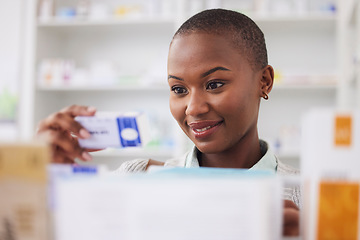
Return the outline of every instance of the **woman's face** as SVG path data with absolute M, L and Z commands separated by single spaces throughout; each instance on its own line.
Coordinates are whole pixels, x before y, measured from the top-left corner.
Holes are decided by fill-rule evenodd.
M 187 35 L 179 36 L 174 38 L 169 51 L 168 62 L 168 82 L 171 90 L 170 101 L 170 109 L 173 116 L 187 136 L 191 139 L 200 151 L 204 153 L 220 153 L 246 142 L 247 136 L 251 134 L 257 134 L 257 121 L 260 99 L 262 95 L 261 84 L 262 72 L 253 70 L 246 57 L 241 55 L 224 36 L 220 36 L 202 33 L 195 33 Z

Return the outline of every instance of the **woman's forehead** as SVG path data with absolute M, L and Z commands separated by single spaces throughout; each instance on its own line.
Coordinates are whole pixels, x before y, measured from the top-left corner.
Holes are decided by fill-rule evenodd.
M 176 66 L 185 64 L 200 64 L 204 63 L 208 64 L 214 62 L 229 64 L 232 62 L 237 62 L 242 60 L 242 57 L 238 50 L 234 47 L 226 37 L 212 34 L 202 33 L 193 33 L 175 37 L 172 42 L 170 47 L 168 59 L 168 63 L 170 66 L 176 65 Z
M 218 48 L 227 48 L 229 47 L 234 48 L 231 43 L 232 41 L 231 37 L 229 34 L 221 35 L 212 33 L 200 32 L 195 32 L 191 33 L 188 33 L 175 36 L 172 41 L 170 46 L 170 50 L 175 45 L 194 45 L 198 48 L 200 48 L 205 45 L 206 47 L 212 46 Z

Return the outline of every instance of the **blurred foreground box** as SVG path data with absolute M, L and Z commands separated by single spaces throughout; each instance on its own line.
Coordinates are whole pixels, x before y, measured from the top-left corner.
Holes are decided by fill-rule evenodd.
M 48 149 L 45 145 L 33 143 L 29 144 L 25 143 L 11 144 L 0 143 L 0 235 L 0 239 L 13 240 L 48 240 L 50 236 L 47 206 L 47 172 L 46 167 L 49 161 L 49 154 Z
M 195 168 L 191 169 L 177 168 L 160 168 L 143 174 L 117 175 L 108 172 L 100 167 L 91 167 L 49 164 L 49 152 L 45 146 L 34 144 L 1 144 L 0 149 L 0 240 L 11 240 L 100 240 L 104 239 L 109 240 L 179 240 L 204 239 L 211 240 L 226 239 L 281 240 L 283 186 L 280 177 L 266 172 L 253 172 L 236 169 Z
M 277 240 L 281 239 L 282 205 L 282 190 L 281 183 L 275 175 L 265 175 L 235 170 L 221 170 L 201 168 L 191 169 L 176 168 L 147 174 L 135 174 L 130 176 L 82 177 L 72 177 L 58 178 L 54 182 L 54 208 L 55 240 L 73 240 L 84 239 L 88 240 L 111 239 L 134 240 L 194 240 L 203 239 L 210 240 L 227 239 Z

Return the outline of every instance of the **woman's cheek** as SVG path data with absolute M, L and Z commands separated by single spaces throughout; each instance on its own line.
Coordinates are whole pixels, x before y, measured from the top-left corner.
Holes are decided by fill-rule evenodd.
M 222 95 L 218 95 L 220 96 L 214 96 L 209 103 L 209 104 L 214 111 L 222 115 L 223 114 L 227 115 L 227 113 L 232 113 L 238 109 L 238 104 L 239 106 L 238 100 L 232 96 Z
M 182 101 L 178 99 L 174 99 L 172 96 L 170 99 L 170 111 L 175 120 L 179 122 L 179 123 L 183 122 L 183 120 L 185 117 L 185 106 L 183 102 L 182 104 Z

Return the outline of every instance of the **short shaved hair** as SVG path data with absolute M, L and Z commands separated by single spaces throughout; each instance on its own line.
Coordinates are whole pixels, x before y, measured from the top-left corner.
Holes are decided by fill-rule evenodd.
M 254 69 L 260 69 L 268 65 L 268 58 L 264 35 L 262 31 L 252 19 L 241 13 L 229 10 L 221 9 L 209 9 L 201 12 L 193 16 L 181 25 L 174 35 L 173 39 L 177 37 L 194 33 L 205 33 L 218 35 L 228 37 L 234 47 L 239 50 L 240 54 L 244 54 L 251 65 Z

